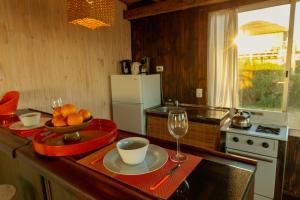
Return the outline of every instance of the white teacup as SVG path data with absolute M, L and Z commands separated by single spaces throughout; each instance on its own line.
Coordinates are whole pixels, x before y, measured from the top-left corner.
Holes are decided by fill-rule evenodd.
M 35 126 L 39 125 L 41 116 L 41 113 L 37 112 L 30 112 L 32 113 L 28 113 L 20 115 L 19 117 L 24 126 L 29 127 Z
M 117 149 L 123 162 L 130 165 L 135 165 L 143 162 L 145 158 L 149 144 L 149 140 L 141 137 L 130 137 L 121 140 L 117 142 Z

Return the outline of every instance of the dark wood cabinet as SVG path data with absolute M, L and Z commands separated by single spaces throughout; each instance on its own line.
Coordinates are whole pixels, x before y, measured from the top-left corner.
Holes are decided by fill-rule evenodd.
M 300 199 L 300 137 L 290 136 L 289 135 L 288 141 L 285 170 L 284 187 L 284 192 L 283 199 L 290 200 L 296 199 Z
M 0 151 L 0 184 L 9 184 L 14 185 L 17 189 L 16 200 L 37 200 L 44 199 L 43 186 L 42 181 L 42 177 L 33 169 L 27 164 L 19 161 L 11 156 Z

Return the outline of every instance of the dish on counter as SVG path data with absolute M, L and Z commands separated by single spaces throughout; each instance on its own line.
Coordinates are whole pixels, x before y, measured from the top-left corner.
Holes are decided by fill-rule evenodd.
M 149 140 L 145 138 L 141 137 L 127 137 L 129 138 L 125 138 L 117 142 L 116 146 L 119 154 L 123 162 L 130 165 L 134 165 L 142 163 L 144 161 L 149 145 Z
M 110 151 L 104 156 L 103 160 L 103 164 L 106 169 L 112 172 L 117 174 L 130 175 L 137 175 L 149 173 L 159 169 L 168 161 L 168 156 L 169 158 L 167 151 L 163 148 L 156 145 L 150 144 L 144 161 L 142 163 L 135 165 L 129 165 L 124 163 L 121 158 L 116 148 Z
M 28 112 L 30 113 L 26 113 L 19 116 L 20 121 L 22 122 L 24 126 L 28 127 L 35 126 L 39 125 L 41 116 L 41 113 L 39 112 Z
M 45 124 L 45 127 L 51 131 L 56 133 L 60 133 L 64 134 L 65 133 L 69 133 L 79 131 L 85 128 L 90 125 L 90 124 L 93 120 L 93 119 L 92 115 L 90 118 L 82 122 L 84 123 L 77 125 L 72 125 L 59 127 L 55 127 L 52 122 L 52 119 L 48 120 Z
M 30 130 L 35 128 L 39 128 L 45 126 L 45 124 L 48 120 L 52 120 L 50 118 L 46 117 L 41 117 L 39 124 L 35 126 L 24 126 L 24 124 L 20 121 L 14 123 L 9 126 L 9 129 L 17 131 Z

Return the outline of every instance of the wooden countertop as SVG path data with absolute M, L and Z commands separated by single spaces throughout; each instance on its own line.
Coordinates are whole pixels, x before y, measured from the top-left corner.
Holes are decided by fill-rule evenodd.
M 89 154 L 89 153 L 77 156 L 61 157 L 48 157 L 39 155 L 34 152 L 29 139 L 19 138 L 6 129 L 0 129 L 0 150 L 15 152 L 15 158 L 29 165 L 47 179 L 57 182 L 67 189 L 71 190 L 82 199 L 99 199 L 103 198 L 116 199 L 152 199 L 152 197 L 144 193 L 108 177 L 91 170 L 75 162 L 77 160 Z M 182 145 L 182 151 L 187 152 L 204 157 L 204 159 L 187 179 L 190 186 L 188 194 L 188 199 L 228 199 L 232 200 L 237 199 L 249 199 L 253 195 L 254 173 L 257 165 L 255 161 L 214 151 Z M 176 146 L 174 142 L 168 142 L 153 138 L 149 138 L 150 142 L 168 148 L 174 149 Z M 130 136 L 136 136 L 135 134 L 119 131 L 119 139 Z M 177 198 L 174 195 L 170 199 Z
M 181 106 L 178 108 L 182 108 L 186 110 L 189 120 L 190 121 L 206 123 L 211 124 L 221 124 L 221 122 L 229 116 L 229 110 L 225 109 L 221 109 L 204 106 Z M 162 111 L 161 107 L 169 107 L 172 109 L 176 107 L 172 106 L 166 105 L 168 106 L 162 106 L 146 109 L 146 114 L 159 116 L 166 117 L 168 116 L 168 111 Z

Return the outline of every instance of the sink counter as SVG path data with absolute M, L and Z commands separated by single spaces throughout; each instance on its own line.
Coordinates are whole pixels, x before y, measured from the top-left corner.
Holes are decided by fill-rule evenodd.
M 182 138 L 181 142 L 192 146 L 206 148 L 216 150 L 220 150 L 221 138 L 221 134 L 220 129 L 227 120 L 229 116 L 229 110 L 224 109 L 220 109 L 208 107 L 199 106 L 195 107 L 189 106 L 181 106 L 177 107 L 173 106 L 159 106 L 147 109 L 146 108 L 147 122 L 146 120 L 147 130 L 147 135 L 152 137 L 159 138 L 165 140 L 172 141 L 175 139 L 169 134 L 168 127 L 168 112 L 173 109 L 184 109 L 187 113 L 189 122 L 189 126 L 187 134 Z
M 173 106 L 160 106 L 151 108 L 145 110 L 146 114 L 151 115 L 157 115 L 165 117 L 169 116 L 168 115 L 169 110 L 176 109 L 178 108 L 186 110 L 188 117 L 189 121 L 200 122 L 211 124 L 219 124 L 225 119 L 229 116 L 229 110 L 202 106 L 194 106 L 181 106 L 177 107 Z

